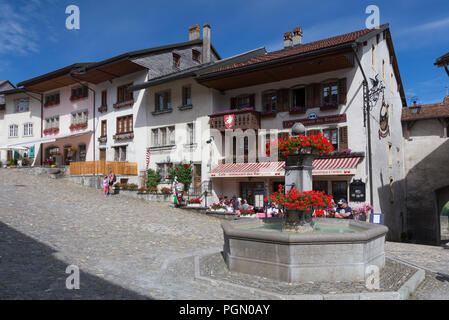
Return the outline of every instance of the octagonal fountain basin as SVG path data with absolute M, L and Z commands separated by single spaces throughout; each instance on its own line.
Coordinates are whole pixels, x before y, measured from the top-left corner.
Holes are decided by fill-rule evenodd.
M 224 255 L 226 263 L 230 271 L 255 275 L 286 282 L 352 281 L 364 281 L 369 266 L 375 266 L 382 270 L 385 264 L 384 243 L 388 228 L 384 226 L 359 222 L 352 220 L 324 219 L 314 219 L 315 224 L 314 231 L 309 233 L 282 232 L 282 221 L 267 222 L 242 219 L 240 220 L 221 222 L 224 234 Z

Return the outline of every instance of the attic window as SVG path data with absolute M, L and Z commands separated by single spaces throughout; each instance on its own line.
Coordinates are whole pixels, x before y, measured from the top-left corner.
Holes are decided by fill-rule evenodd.
M 179 68 L 180 66 L 180 55 L 176 54 L 177 53 L 173 53 L 173 65 L 175 68 Z
M 194 49 L 192 49 L 192 59 L 195 61 L 200 62 L 201 54 L 200 52 Z

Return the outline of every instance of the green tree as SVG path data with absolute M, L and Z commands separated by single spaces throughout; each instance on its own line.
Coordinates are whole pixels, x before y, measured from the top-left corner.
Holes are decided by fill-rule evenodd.
M 156 188 L 160 180 L 160 170 L 158 170 L 148 169 L 147 174 L 146 182 L 146 186 L 149 188 Z
M 182 163 L 176 165 L 169 169 L 169 173 L 170 179 L 173 183 L 173 181 L 176 175 L 178 182 L 180 182 L 184 184 L 184 191 L 188 191 L 192 182 L 193 175 L 192 171 L 192 167 L 191 164 L 182 164 Z

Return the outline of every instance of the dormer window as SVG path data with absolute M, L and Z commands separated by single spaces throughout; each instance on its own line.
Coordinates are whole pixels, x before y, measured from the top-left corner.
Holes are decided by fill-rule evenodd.
M 200 60 L 201 58 L 201 53 L 198 51 L 194 49 L 192 49 L 192 58 L 194 61 L 201 62 Z
M 179 68 L 180 66 L 180 55 L 176 54 L 177 53 L 173 53 L 173 65 L 175 68 Z

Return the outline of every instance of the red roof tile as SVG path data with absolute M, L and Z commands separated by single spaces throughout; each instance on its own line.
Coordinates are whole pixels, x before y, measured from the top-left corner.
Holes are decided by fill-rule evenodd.
M 296 47 L 288 48 L 276 51 L 270 52 L 265 55 L 254 58 L 242 63 L 240 63 L 224 67 L 212 71 L 209 73 L 213 73 L 228 70 L 259 63 L 286 57 L 308 52 L 312 52 L 316 50 L 335 46 L 354 41 L 365 35 L 375 30 L 373 29 L 365 29 L 333 37 L 326 39 L 308 43 L 306 43 Z M 386 26 L 388 25 L 382 25 L 381 28 Z
M 449 117 L 449 96 L 446 96 L 443 102 L 441 103 L 430 104 L 418 106 L 417 104 L 416 106 L 404 107 L 402 110 L 402 121 L 410 121 L 426 119 L 442 118 Z M 420 107 L 420 110 L 418 114 L 412 114 L 409 110 L 413 108 L 417 108 Z

